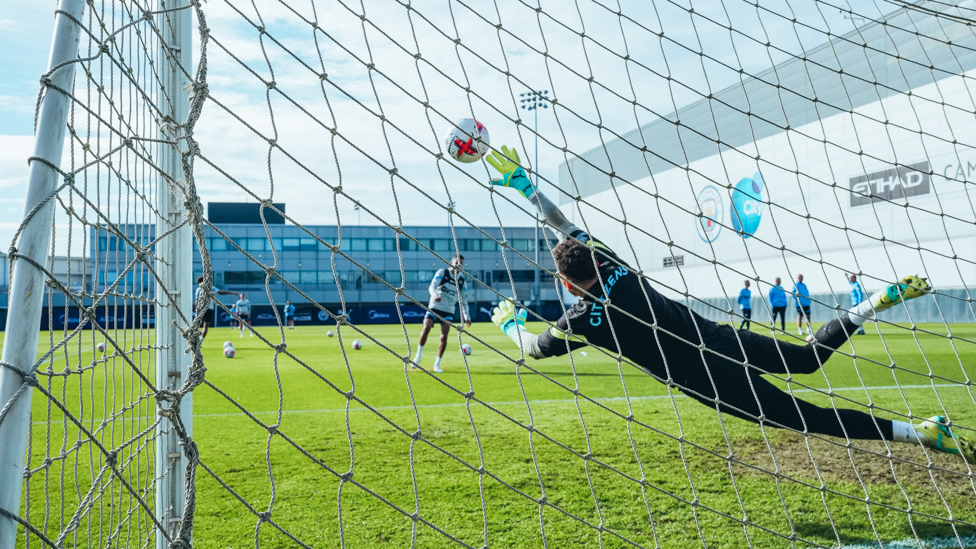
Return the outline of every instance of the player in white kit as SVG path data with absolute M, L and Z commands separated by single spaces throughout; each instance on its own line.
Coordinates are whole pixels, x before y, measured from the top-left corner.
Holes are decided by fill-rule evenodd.
M 438 351 L 433 367 L 433 372 L 444 372 L 440 365 L 447 345 L 448 334 L 453 320 L 454 309 L 455 305 L 459 306 L 461 318 L 466 327 L 470 327 L 471 323 L 466 296 L 465 277 L 459 273 L 465 258 L 459 253 L 452 259 L 450 269 L 441 269 L 436 272 L 429 286 L 430 299 L 424 321 L 416 354 L 413 362 L 418 365 L 422 357 L 423 349 L 430 331 L 436 322 L 440 323 L 441 329 Z

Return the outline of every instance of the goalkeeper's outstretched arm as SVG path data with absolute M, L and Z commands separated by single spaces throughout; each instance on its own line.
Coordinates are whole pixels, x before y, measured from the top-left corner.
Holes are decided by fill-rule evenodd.
M 485 159 L 502 175 L 497 179 L 492 179 L 491 183 L 495 185 L 514 188 L 533 203 L 537 210 L 549 224 L 555 228 L 560 242 L 579 229 L 565 217 L 560 209 L 540 192 L 533 187 L 524 169 L 519 166 L 520 162 L 519 157 L 516 151 L 506 146 L 501 146 L 501 152 L 495 151 Z

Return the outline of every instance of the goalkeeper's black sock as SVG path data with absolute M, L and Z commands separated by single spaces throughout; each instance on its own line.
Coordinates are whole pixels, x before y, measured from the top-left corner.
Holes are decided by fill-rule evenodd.
M 852 322 L 847 312 L 844 312 L 839 319 L 836 318 L 820 327 L 814 336 L 816 352 L 821 361 L 825 361 L 834 351 L 845 343 L 851 335 L 859 329 L 859 326 Z

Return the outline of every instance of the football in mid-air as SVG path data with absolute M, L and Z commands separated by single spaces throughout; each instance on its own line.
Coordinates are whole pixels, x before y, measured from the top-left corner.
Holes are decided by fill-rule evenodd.
M 332 337 L 334 337 L 334 335 L 333 331 L 329 330 L 331 331 L 327 331 L 327 336 L 331 338 Z
M 233 358 L 236 354 L 236 353 L 235 349 L 231 346 L 232 347 L 225 347 L 224 351 L 223 355 L 227 358 Z
M 353 349 L 358 350 L 362 349 L 363 345 L 360 340 L 353 340 L 352 345 Z
M 96 344 L 96 351 L 104 353 L 106 348 L 106 347 L 104 342 L 100 342 Z
M 234 346 L 232 342 L 230 341 L 225 341 L 223 345 L 224 350 L 225 349 L 229 347 L 233 348 Z
M 460 347 L 464 355 L 471 355 L 473 351 L 472 347 L 468 344 L 464 344 Z
M 488 130 L 482 123 L 474 119 L 467 118 L 456 121 L 449 129 L 445 138 L 445 146 L 451 157 L 460 162 L 465 163 L 475 162 L 481 158 L 489 151 L 490 139 Z

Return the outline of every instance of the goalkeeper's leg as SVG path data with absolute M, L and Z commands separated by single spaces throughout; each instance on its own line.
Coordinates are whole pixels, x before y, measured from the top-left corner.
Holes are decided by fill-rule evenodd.
M 739 365 L 728 361 L 724 364 L 713 364 L 710 369 L 711 377 L 697 380 L 685 392 L 697 400 L 711 407 L 717 406 L 724 413 L 749 421 L 758 423 L 761 417 L 764 425 L 848 439 L 879 440 L 917 444 L 942 452 L 959 455 L 970 464 L 976 464 L 976 446 L 968 439 L 953 433 L 944 416 L 936 416 L 916 424 L 877 418 L 863 411 L 844 408 L 820 407 L 794 396 L 774 385 L 754 370 L 747 372 Z M 712 380 L 718 393 L 713 389 Z

